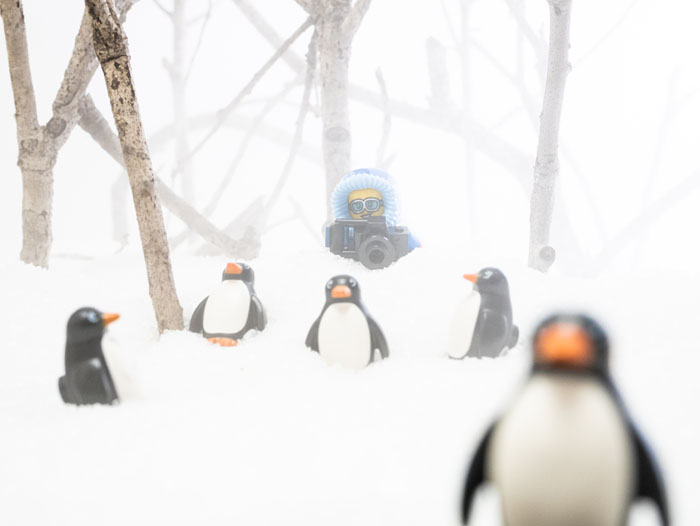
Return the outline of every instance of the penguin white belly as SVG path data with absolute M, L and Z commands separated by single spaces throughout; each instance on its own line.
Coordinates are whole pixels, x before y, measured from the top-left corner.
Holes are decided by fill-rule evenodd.
M 631 440 L 623 418 L 610 395 L 594 378 L 553 377 L 535 373 L 516 403 L 505 415 L 494 431 L 487 461 L 488 476 L 500 493 L 505 523 L 511 526 L 618 526 L 623 523 L 631 495 L 634 472 Z
M 134 380 L 128 371 L 131 370 L 130 363 L 124 349 L 121 349 L 116 341 L 107 333 L 103 338 L 101 343 L 103 354 L 117 393 L 121 400 L 133 400 L 138 398 L 138 391 Z
M 203 328 L 206 333 L 213 334 L 234 334 L 243 329 L 247 321 L 250 307 L 250 295 L 246 284 L 239 280 L 225 280 L 209 295 L 204 309 L 203 322 Z
M 481 303 L 481 297 L 479 293 L 474 290 L 458 306 L 453 317 L 449 333 L 448 348 L 448 353 L 451 358 L 463 358 L 467 353 L 471 345 L 478 316 Z
M 325 311 L 320 322 L 318 331 L 318 346 L 320 355 L 330 364 L 338 364 L 351 369 L 361 369 L 368 365 L 372 355 L 370 331 L 365 315 L 355 304 L 348 302 L 331 304 Z

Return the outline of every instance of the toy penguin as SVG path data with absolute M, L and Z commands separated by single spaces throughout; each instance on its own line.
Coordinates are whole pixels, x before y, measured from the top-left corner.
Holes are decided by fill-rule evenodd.
M 608 373 L 608 344 L 606 335 L 595 321 L 583 315 L 555 315 L 541 323 L 533 339 L 534 364 L 529 379 L 515 402 L 485 434 L 472 459 L 463 495 L 462 516 L 466 524 L 477 487 L 487 480 L 493 483 L 500 494 L 504 522 L 510 526 L 560 526 L 564 525 L 618 526 L 626 522 L 631 503 L 638 498 L 650 498 L 657 505 L 663 526 L 670 524 L 664 484 L 651 453 L 627 413 Z
M 236 346 L 239 339 L 252 329 L 263 330 L 266 325 L 266 317 L 263 307 L 254 290 L 254 273 L 251 267 L 243 263 L 228 263 L 223 273 L 221 284 L 206 298 L 200 303 L 193 313 L 190 323 L 189 330 L 193 332 L 203 333 L 204 337 L 223 346 Z
M 361 300 L 360 288 L 354 277 L 347 275 L 336 275 L 328 281 L 325 288 L 326 302 L 320 314 L 311 327 L 306 338 L 306 346 L 317 352 L 330 364 L 339 364 L 351 369 L 360 369 L 377 359 L 377 350 L 382 359 L 389 357 L 389 352 L 386 340 L 380 328 L 367 311 Z
M 492 267 L 487 267 L 474 274 L 464 274 L 464 278 L 473 283 L 472 291 L 458 307 L 453 318 L 449 339 L 448 353 L 450 357 L 460 359 L 466 356 L 475 357 L 497 357 L 506 348 L 513 348 L 518 341 L 519 331 L 512 321 L 512 312 L 507 279 L 501 271 Z
M 119 401 L 118 394 L 104 356 L 101 343 L 105 327 L 119 318 L 118 314 L 104 314 L 93 308 L 88 307 L 77 310 L 68 320 L 65 354 L 65 375 L 59 378 L 58 384 L 61 397 L 65 403 L 78 405 L 91 404 L 103 404 L 108 405 Z

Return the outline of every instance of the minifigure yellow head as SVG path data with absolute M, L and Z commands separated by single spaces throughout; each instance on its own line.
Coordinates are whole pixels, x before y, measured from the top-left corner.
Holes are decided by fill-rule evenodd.
M 370 216 L 380 216 L 384 215 L 384 206 L 382 193 L 373 188 L 364 188 L 352 191 L 348 194 L 347 201 L 349 214 L 352 219 L 365 219 Z

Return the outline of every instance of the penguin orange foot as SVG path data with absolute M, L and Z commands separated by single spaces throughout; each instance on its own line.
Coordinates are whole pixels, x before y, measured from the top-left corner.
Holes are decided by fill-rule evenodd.
M 254 285 L 254 273 L 251 267 L 243 263 L 233 263 L 228 263 L 223 273 L 221 283 L 198 305 L 193 314 L 189 327 L 189 331 L 202 333 L 205 338 L 225 346 L 233 346 L 249 331 L 255 329 L 261 331 L 266 327 L 266 316 L 262 305 L 255 292 Z
M 234 339 L 223 337 L 212 337 L 207 340 L 212 343 L 217 344 L 223 347 L 232 347 L 237 345 L 238 341 Z
M 533 339 L 534 364 L 529 378 L 517 399 L 498 421 L 489 428 L 473 456 L 466 480 L 462 504 L 462 521 L 467 522 L 476 490 L 484 482 L 491 481 L 499 493 L 503 517 L 509 526 L 551 526 L 574 525 L 616 526 L 626 523 L 631 503 L 638 498 L 649 498 L 655 503 L 664 526 L 670 525 L 664 482 L 651 453 L 625 409 L 608 371 L 608 340 L 600 326 L 591 318 L 581 315 L 555 315 L 541 323 Z

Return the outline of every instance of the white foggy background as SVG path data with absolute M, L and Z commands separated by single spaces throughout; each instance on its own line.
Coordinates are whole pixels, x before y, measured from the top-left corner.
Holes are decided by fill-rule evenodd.
M 499 363 L 447 362 L 439 326 L 465 288 L 457 276 L 489 264 L 501 266 L 510 279 L 515 319 L 525 340 L 541 315 L 559 307 L 584 308 L 600 316 L 617 345 L 612 360 L 621 391 L 663 462 L 677 524 L 694 524 L 700 511 L 695 498 L 700 488 L 697 411 L 697 320 L 700 313 L 700 249 L 697 243 L 700 127 L 699 6 L 651 0 L 608 2 L 593 0 L 573 4 L 570 61 L 561 128 L 561 168 L 551 241 L 559 256 L 547 277 L 526 269 L 530 193 L 494 159 L 475 148 L 469 170 L 463 139 L 394 117 L 387 153 L 396 155 L 388 169 L 401 185 L 404 222 L 420 237 L 425 249 L 376 274 L 323 255 L 318 240 L 295 218 L 290 196 L 300 204 L 308 222 L 319 234 L 325 213 L 319 118 L 307 114 L 303 148 L 312 156 L 299 156 L 269 223 L 284 222 L 265 234 L 257 270 L 259 292 L 271 318 L 270 328 L 233 356 L 212 351 L 190 335 L 171 334 L 156 342 L 130 194 L 124 212 L 129 222 L 129 246 L 120 254 L 121 240 L 113 238 L 112 186 L 126 174 L 77 126 L 57 157 L 51 271 L 38 271 L 17 263 L 21 240 L 21 177 L 17 166 L 14 109 L 3 44 L 0 65 L 0 249 L 11 357 L 0 373 L 12 433 L 5 436 L 14 484 L 0 476 L 0 493 L 15 512 L 27 498 L 29 524 L 47 520 L 42 510 L 30 507 L 32 483 L 67 522 L 68 489 L 57 490 L 67 469 L 87 474 L 75 442 L 94 454 L 114 457 L 105 468 L 124 470 L 107 489 L 127 492 L 129 505 L 101 518 L 104 524 L 130 520 L 127 509 L 141 509 L 144 517 L 222 522 L 222 516 L 264 525 L 286 516 L 292 525 L 304 516 L 308 524 L 451 524 L 465 462 L 484 428 L 515 389 L 527 366 L 527 352 L 520 347 Z M 441 2 L 374 1 L 354 39 L 349 80 L 378 92 L 375 70 L 381 67 L 390 97 L 426 108 L 430 94 L 424 41 L 434 36 L 447 47 L 452 96 L 458 109 L 462 104 L 459 57 Z M 123 313 L 112 331 L 138 369 L 149 400 L 108 413 L 90 409 L 99 423 L 82 421 L 79 413 L 66 413 L 53 391 L 61 368 L 65 318 L 86 302 Z M 323 280 L 342 271 L 357 274 L 370 310 L 388 335 L 393 358 L 355 377 L 325 368 L 303 353 L 303 336 L 319 310 Z M 210 114 L 227 104 L 274 51 L 229 0 L 216 0 L 187 89 L 187 110 L 190 117 Z M 139 0 L 126 22 L 137 94 L 146 132 L 151 138 L 172 121 L 171 83 L 161 61 L 172 56 L 172 25 L 151 1 Z M 468 94 L 472 118 L 530 158 L 521 177 L 531 177 L 538 134 L 516 86 L 483 54 L 471 46 Z M 82 17 L 83 2 L 25 1 L 29 49 L 40 123 L 46 123 Z M 279 60 L 234 113 L 242 125 L 222 128 L 193 161 L 194 193 L 186 198 L 199 211 L 208 203 L 245 136 L 245 127 L 296 75 Z M 539 113 L 546 65 L 521 38 L 505 2 L 476 0 L 470 11 L 470 36 L 513 76 L 520 56 L 530 100 Z M 275 186 L 290 148 L 256 135 L 211 220 L 220 227 Z M 172 253 L 176 282 L 186 316 L 214 283 L 225 258 L 193 258 L 200 244 L 194 236 Z M 382 130 L 383 112 L 351 100 L 353 167 L 374 166 Z M 284 39 L 307 17 L 293 0 L 254 3 Z M 263 123 L 293 134 L 302 90 L 300 83 L 268 115 Z M 545 0 L 521 4 L 531 30 L 548 37 L 548 12 Z M 150 143 L 154 169 L 170 183 L 174 142 Z M 112 118 L 99 69 L 88 91 L 108 119 Z M 201 482 L 228 481 L 231 473 L 244 473 L 230 492 L 248 496 L 246 503 L 230 501 L 226 486 Z M 458 1 L 444 0 L 452 29 L 460 34 Z M 241 400 L 251 404 L 229 422 L 227 404 Z M 162 455 L 139 442 L 134 429 L 163 446 Z M 207 10 L 204 0 L 191 0 L 187 6 L 192 19 Z M 212 439 L 208 451 L 188 452 L 200 435 Z M 184 226 L 164 210 L 170 236 L 179 234 Z M 37 342 L 27 344 L 26 332 L 36 330 L 33 319 L 44 320 Z M 292 47 L 303 58 L 311 33 L 309 29 Z M 189 361 L 186 348 L 208 353 L 204 364 Z M 193 52 L 200 25 L 190 26 L 186 50 Z M 41 436 L 55 434 L 55 446 L 38 450 Z M 289 356 L 283 331 L 301 341 Z M 138 490 L 168 480 L 150 499 Z M 92 506 L 106 505 L 97 488 L 90 491 Z M 347 455 L 339 445 L 354 442 L 360 450 Z M 147 476 L 132 481 L 127 474 L 145 467 Z M 276 286 L 289 287 L 291 298 L 274 295 Z M 190 146 L 209 128 L 193 128 Z M 85 523 L 91 505 L 71 517 Z M 639 524 L 653 524 L 653 513 L 642 514 Z M 107 454 L 89 440 L 108 441 Z M 240 447 L 234 459 L 216 454 Z M 189 385 L 181 379 L 203 366 Z M 113 443 L 93 427 L 106 429 Z M 139 345 L 148 359 L 139 363 Z M 343 422 L 335 410 L 353 417 Z M 571 228 L 561 224 L 564 210 Z M 421 319 L 426 302 L 431 314 Z

